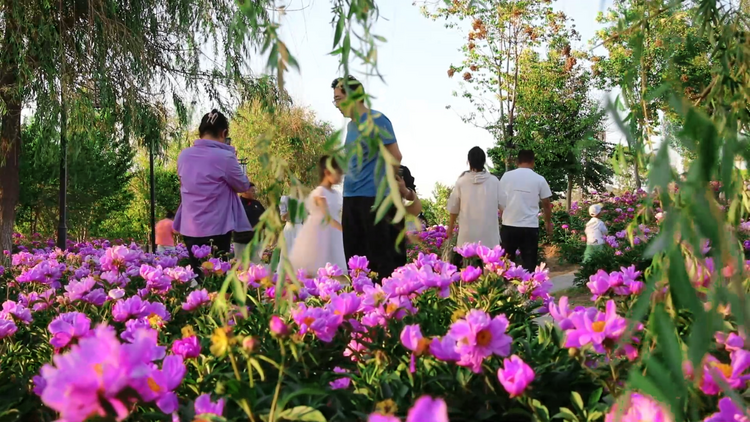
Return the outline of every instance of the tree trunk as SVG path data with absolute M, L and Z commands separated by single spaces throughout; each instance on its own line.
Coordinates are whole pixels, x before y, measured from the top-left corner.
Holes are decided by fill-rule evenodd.
M 572 207 L 572 198 L 574 183 L 573 185 L 573 180 L 572 176 L 568 173 L 567 178 L 566 203 L 566 208 L 568 212 L 570 212 Z
M 634 171 L 633 178 L 634 176 L 635 188 L 636 190 L 640 190 L 642 186 L 642 185 L 639 173 L 639 157 L 636 155 L 634 158 L 634 165 L 633 167 Z
M 19 43 L 15 40 L 18 36 L 18 25 L 11 12 L 5 18 L 5 31 L 2 42 L 2 51 L 0 51 L 0 101 L 4 106 L 3 113 L 0 119 L 0 262 L 8 261 L 9 257 L 5 255 L 3 251 L 12 251 L 16 207 L 19 200 L 20 188 L 19 170 L 21 137 L 21 114 L 22 104 L 19 86 L 19 70 L 18 55 Z M 7 10 L 12 10 L 12 2 L 8 6 Z
M 12 251 L 12 247 L 16 206 L 18 202 L 20 188 L 19 179 L 21 113 L 21 102 L 5 101 L 6 109 L 0 121 L 1 126 L 0 133 L 0 150 L 3 154 L 0 158 L 0 250 L 5 251 Z M 7 260 L 3 254 L 1 259 Z

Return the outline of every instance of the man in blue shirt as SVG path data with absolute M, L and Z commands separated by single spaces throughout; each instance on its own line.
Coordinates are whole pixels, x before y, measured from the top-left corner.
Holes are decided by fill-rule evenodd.
M 400 232 L 403 228 L 403 224 L 393 225 L 392 220 L 396 210 L 393 206 L 386 217 L 376 224 L 375 220 L 376 212 L 373 208 L 378 187 L 386 172 L 384 168 L 376 169 L 380 155 L 379 149 L 370 150 L 370 143 L 373 138 L 380 138 L 385 147 L 397 162 L 396 170 L 402 158 L 391 122 L 386 116 L 377 111 L 368 109 L 364 101 L 364 89 L 359 81 L 349 75 L 348 79 L 338 78 L 333 81 L 334 104 L 344 116 L 352 120 L 348 123 L 345 147 L 350 159 L 344 181 L 342 219 L 344 247 L 347 260 L 354 256 L 364 256 L 368 258 L 372 270 L 378 274 L 378 278 L 390 277 L 395 269 L 406 264 L 406 252 L 403 243 L 396 247 L 396 241 Z M 401 193 L 406 200 L 414 200 L 414 192 L 407 190 Z

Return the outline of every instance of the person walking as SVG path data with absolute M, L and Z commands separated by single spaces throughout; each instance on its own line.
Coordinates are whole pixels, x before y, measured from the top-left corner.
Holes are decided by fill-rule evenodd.
M 503 249 L 514 259 L 517 251 L 520 251 L 522 265 L 525 270 L 532 272 L 536 268 L 538 256 L 539 226 L 539 204 L 542 204 L 546 231 L 550 239 L 552 235 L 551 211 L 552 207 L 550 199 L 552 194 L 547 181 L 533 170 L 535 162 L 534 152 L 530 150 L 520 150 L 517 159 L 517 168 L 504 174 L 500 180 L 502 219 L 501 237 Z
M 246 215 L 252 230 L 245 232 L 239 232 L 235 231 L 233 235 L 234 251 L 235 257 L 242 259 L 245 250 L 252 241 L 255 234 L 255 227 L 258 225 L 259 221 L 265 210 L 261 202 L 257 200 L 255 186 L 251 181 L 250 188 L 247 192 L 240 194 L 240 198 Z M 257 252 L 251 254 L 250 259 L 252 263 L 257 264 L 261 262 L 263 250 L 259 243 Z
M 156 252 L 161 253 L 170 252 L 175 250 L 175 243 L 174 236 L 176 232 L 173 227 L 173 221 L 176 215 L 171 211 L 167 211 L 164 219 L 160 220 L 155 227 L 155 235 L 157 248 Z
M 202 117 L 199 129 L 200 139 L 196 140 L 192 146 L 183 150 L 178 157 L 177 170 L 180 181 L 181 203 L 174 220 L 174 229 L 182 235 L 189 253 L 191 266 L 196 273 L 201 277 L 200 262 L 193 254 L 193 246 L 211 245 L 221 254 L 229 254 L 231 247 L 232 231 L 245 232 L 250 231 L 251 227 L 241 201 L 237 194 L 250 190 L 250 181 L 237 160 L 235 148 L 227 144 L 229 129 L 228 119 L 216 109 Z
M 608 230 L 604 222 L 598 218 L 602 210 L 602 204 L 594 204 L 589 207 L 589 214 L 591 218 L 587 223 L 585 227 L 586 243 L 586 248 L 584 253 L 583 262 L 587 262 L 590 258 L 603 248 Z
M 322 156 L 318 162 L 319 178 L 319 186 L 311 192 L 305 202 L 308 216 L 298 234 L 293 247 L 290 253 L 289 260 L 294 270 L 302 270 L 309 276 L 315 276 L 319 269 L 325 267 L 328 263 L 337 265 L 346 275 L 347 271 L 347 261 L 345 256 L 341 221 L 340 216 L 343 203 L 341 195 L 333 190 L 333 186 L 341 182 L 342 172 L 334 157 L 328 156 Z
M 460 228 L 457 241 L 457 246 L 462 246 L 467 243 L 480 243 L 490 249 L 500 245 L 500 235 L 499 212 L 501 204 L 501 197 L 500 182 L 496 177 L 485 170 L 486 154 L 480 147 L 473 147 L 468 154 L 468 161 L 470 170 L 463 173 L 459 176 L 449 197 L 447 207 L 450 215 L 447 233 L 447 239 L 452 239 L 454 229 L 457 221 Z
M 335 79 L 332 84 L 334 104 L 345 117 L 351 119 L 347 127 L 345 146 L 349 159 L 347 173 L 344 179 L 342 220 L 344 247 L 347 260 L 354 256 L 366 256 L 372 270 L 378 274 L 379 279 L 390 276 L 395 269 L 406 264 L 406 248 L 401 245 L 398 249 L 396 243 L 400 233 L 400 228 L 391 224 L 397 208 L 391 207 L 387 215 L 376 223 L 376 212 L 374 208 L 377 189 L 386 172 L 382 169 L 376 178 L 376 168 L 380 153 L 378 149 L 370 150 L 368 140 L 375 136 L 379 136 L 385 148 L 396 161 L 400 164 L 402 157 L 391 122 L 385 115 L 366 106 L 364 100 L 364 89 L 358 80 L 350 76 L 346 79 L 342 78 Z M 404 188 L 401 193 L 404 199 L 411 201 L 415 200 L 414 192 Z M 375 127 L 367 125 L 370 119 Z

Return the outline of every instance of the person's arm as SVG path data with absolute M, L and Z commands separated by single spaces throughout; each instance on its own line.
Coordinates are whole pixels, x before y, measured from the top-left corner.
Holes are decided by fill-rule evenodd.
M 238 193 L 244 193 L 250 190 L 250 181 L 237 160 L 236 157 L 228 157 L 227 160 L 225 175 L 226 181 L 233 190 Z
M 314 199 L 315 205 L 323 209 L 325 213 L 325 221 L 338 231 L 343 231 L 341 224 L 332 217 L 329 212 L 326 198 L 322 196 L 316 196 Z
M 418 216 L 422 211 L 422 206 L 421 202 L 419 198 L 416 194 L 414 194 L 414 198 L 411 204 L 407 206 L 406 207 L 406 211 L 410 214 L 416 216 Z
M 452 238 L 453 232 L 455 228 L 455 224 L 460 211 L 460 190 L 457 182 L 454 187 L 449 197 L 447 205 L 447 209 L 450 215 L 447 234 L 447 239 L 449 243 Z
M 503 179 L 502 178 L 498 180 L 497 187 L 498 211 L 498 220 L 502 226 L 502 218 L 503 212 L 506 206 L 507 199 L 507 195 L 505 191 Z

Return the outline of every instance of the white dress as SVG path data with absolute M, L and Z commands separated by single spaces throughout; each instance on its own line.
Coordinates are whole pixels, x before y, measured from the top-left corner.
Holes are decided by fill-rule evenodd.
M 342 232 L 331 226 L 326 220 L 327 216 L 340 223 L 343 200 L 341 194 L 319 185 L 306 199 L 305 204 L 308 216 L 298 233 L 289 257 L 293 269 L 303 269 L 310 275 L 317 274 L 318 269 L 324 267 L 328 263 L 337 265 L 344 273 L 348 272 L 344 250 Z M 315 204 L 315 197 L 322 197 L 327 201 L 328 210 L 324 209 Z

